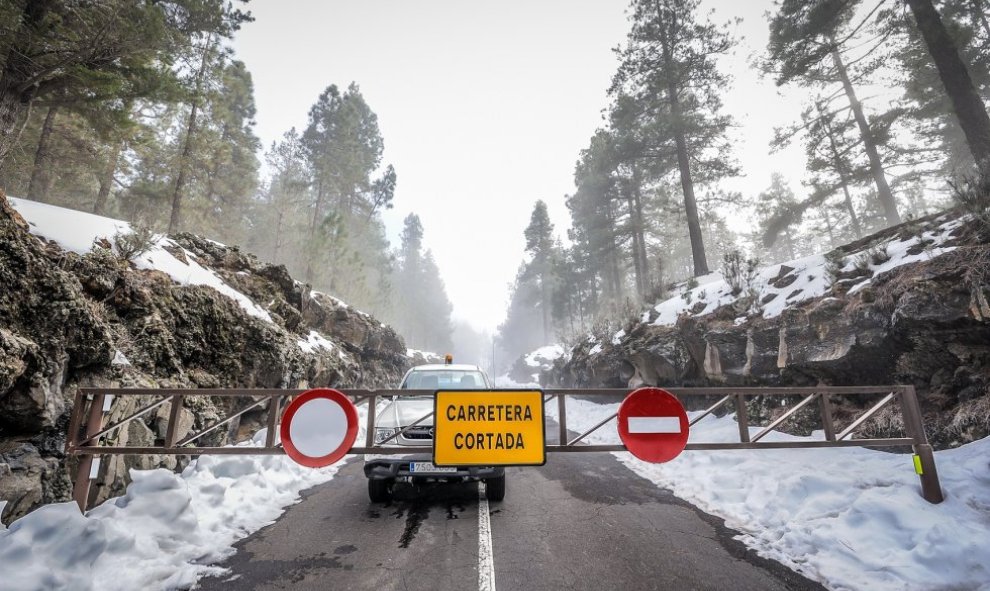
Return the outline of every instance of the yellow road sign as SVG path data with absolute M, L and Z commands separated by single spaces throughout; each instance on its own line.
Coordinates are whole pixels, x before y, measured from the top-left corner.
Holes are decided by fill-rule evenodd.
M 438 466 L 491 466 L 544 465 L 546 460 L 543 395 L 539 390 L 517 391 L 438 391 L 435 398 L 434 464 Z

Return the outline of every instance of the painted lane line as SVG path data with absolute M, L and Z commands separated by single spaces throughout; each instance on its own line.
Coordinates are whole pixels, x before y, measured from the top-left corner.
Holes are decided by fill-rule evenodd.
M 628 417 L 628 429 L 629 433 L 637 434 L 644 433 L 681 433 L 680 417 L 674 417 L 667 416 L 663 417 Z
M 486 487 L 484 482 L 479 482 L 479 505 L 478 509 L 479 521 L 479 577 L 478 582 L 480 591 L 495 591 L 495 577 L 489 505 L 486 494 Z

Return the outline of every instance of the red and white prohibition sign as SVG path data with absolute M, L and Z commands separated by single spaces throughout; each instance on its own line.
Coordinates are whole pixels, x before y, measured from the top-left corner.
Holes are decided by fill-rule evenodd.
M 330 465 L 341 459 L 353 445 L 358 432 L 358 415 L 351 400 L 336 389 L 310 389 L 297 397 L 285 408 L 280 428 L 281 441 L 287 455 L 301 465 L 316 468 Z
M 677 398 L 661 388 L 645 387 L 634 391 L 625 398 L 619 407 L 617 420 L 619 435 L 624 445 L 636 457 L 647 462 L 660 463 L 670 461 L 679 455 L 685 448 L 689 434 L 689 423 L 685 410 Z

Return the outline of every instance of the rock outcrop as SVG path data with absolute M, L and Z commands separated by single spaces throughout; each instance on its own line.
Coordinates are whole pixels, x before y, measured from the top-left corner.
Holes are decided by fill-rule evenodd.
M 209 286 L 180 284 L 161 271 L 137 269 L 105 247 L 79 255 L 29 233 L 29 226 L 0 193 L 0 373 L 0 500 L 9 501 L 1 517 L 6 524 L 41 504 L 70 498 L 70 461 L 63 453 L 69 411 L 75 394 L 81 387 L 235 387 L 304 388 L 314 386 L 393 387 L 410 364 L 403 341 L 391 328 L 333 298 L 293 280 L 284 267 L 263 263 L 251 255 L 186 233 L 171 237 L 176 258 L 192 259 L 264 309 L 270 320 L 247 313 L 241 305 Z M 141 456 L 118 456 L 102 463 L 101 484 L 93 489 L 94 503 L 124 491 L 129 468 L 180 467 L 188 458 Z M 180 437 L 231 411 L 225 398 L 206 398 L 188 402 L 179 419 Z M 168 413 L 164 408 L 112 435 L 117 442 L 148 443 L 163 439 Z M 124 418 L 151 399 L 128 397 L 115 399 L 108 418 Z M 235 425 L 228 433 L 219 429 L 207 444 L 224 444 L 239 432 Z M 241 434 L 252 422 L 251 414 L 242 417 Z
M 950 447 L 990 435 L 990 277 L 990 247 L 983 222 L 970 219 L 952 230 L 942 253 L 876 274 L 860 271 L 839 272 L 825 294 L 787 306 L 779 315 L 764 318 L 759 312 L 740 315 L 738 303 L 724 305 L 702 315 L 681 314 L 672 325 L 658 325 L 650 321 L 630 323 L 613 345 L 610 335 L 599 335 L 574 346 L 569 359 L 542 373 L 541 383 L 569 387 L 634 387 L 642 384 L 675 386 L 728 385 L 836 385 L 913 384 L 919 392 L 930 438 L 937 447 Z M 830 255 L 837 260 L 885 241 L 907 240 L 933 224 L 932 218 L 898 226 L 839 249 Z M 784 265 L 774 281 L 785 284 L 796 279 Z M 757 416 L 768 413 L 757 403 L 751 411 Z

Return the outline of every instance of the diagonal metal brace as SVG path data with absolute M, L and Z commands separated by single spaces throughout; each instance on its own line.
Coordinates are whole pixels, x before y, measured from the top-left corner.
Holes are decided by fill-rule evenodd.
M 816 399 L 819 395 L 817 392 L 808 396 L 774 421 L 752 438 L 751 442 L 754 443 L 758 441 L 773 430 L 779 425 Z

